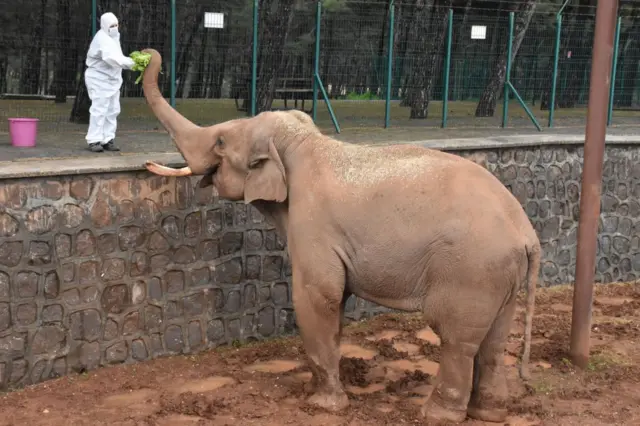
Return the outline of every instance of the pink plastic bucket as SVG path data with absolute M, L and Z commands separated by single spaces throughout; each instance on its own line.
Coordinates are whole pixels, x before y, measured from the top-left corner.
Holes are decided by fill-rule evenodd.
M 9 118 L 9 129 L 11 144 L 16 147 L 33 147 L 36 145 L 37 127 L 39 119 L 34 118 Z

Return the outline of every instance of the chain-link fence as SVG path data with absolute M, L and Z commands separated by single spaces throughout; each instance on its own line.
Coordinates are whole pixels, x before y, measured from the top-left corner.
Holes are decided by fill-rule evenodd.
M 79 131 L 85 127 L 88 105 L 83 76 L 87 49 L 101 14 L 110 10 L 119 17 L 124 54 L 151 46 L 163 54 L 162 92 L 183 114 L 199 124 L 210 124 L 260 111 L 285 108 L 312 110 L 315 66 L 341 127 L 383 126 L 388 101 L 391 126 L 433 126 L 441 124 L 445 90 L 449 126 L 500 125 L 507 45 L 511 38 L 513 53 L 510 82 L 538 120 L 546 123 L 551 108 L 557 124 L 567 124 L 585 119 L 595 16 L 594 7 L 570 6 L 564 12 L 558 38 L 558 5 L 527 0 L 494 2 L 438 0 L 368 1 L 326 0 L 320 2 L 289 0 L 159 0 L 153 1 L 27 0 L 17 3 L 0 0 L 0 131 L 6 131 L 8 117 L 32 117 L 40 119 L 42 130 Z M 640 118 L 640 18 L 621 8 L 613 105 L 614 123 Z M 124 71 L 119 126 L 131 130 L 149 130 L 160 126 L 145 103 L 136 73 Z M 509 124 L 532 125 L 517 102 L 510 102 Z M 318 93 L 317 122 L 322 127 L 332 126 L 323 95 Z M 204 25 L 209 18 L 222 18 L 222 25 Z M 514 32 L 509 36 L 509 13 L 514 12 Z M 319 32 L 321 41 L 316 51 L 316 37 Z M 257 45 L 252 44 L 256 30 Z M 555 97 L 555 109 L 549 106 Z

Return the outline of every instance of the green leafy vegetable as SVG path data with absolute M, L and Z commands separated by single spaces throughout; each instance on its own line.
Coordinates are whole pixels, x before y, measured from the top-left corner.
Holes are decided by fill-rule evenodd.
M 137 71 L 141 72 L 135 82 L 136 86 L 142 79 L 144 71 L 149 64 L 151 60 L 151 54 L 139 52 L 140 51 L 134 51 L 128 56 L 133 60 L 135 64 L 132 68 L 132 71 Z

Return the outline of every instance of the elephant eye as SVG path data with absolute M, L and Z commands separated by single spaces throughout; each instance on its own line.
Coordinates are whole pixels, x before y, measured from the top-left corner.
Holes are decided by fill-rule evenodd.
M 261 159 L 256 159 L 250 162 L 249 167 L 250 169 L 254 169 L 256 168 L 266 161 L 266 159 L 260 158 Z
M 219 137 L 216 141 L 216 146 L 221 147 L 225 146 L 224 145 L 224 141 L 220 138 Z

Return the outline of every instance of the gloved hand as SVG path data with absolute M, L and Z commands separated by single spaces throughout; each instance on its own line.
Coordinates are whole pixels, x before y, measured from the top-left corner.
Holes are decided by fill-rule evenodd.
M 135 62 L 129 57 L 125 57 L 125 61 L 123 61 L 123 68 L 129 70 L 131 70 L 135 64 Z

